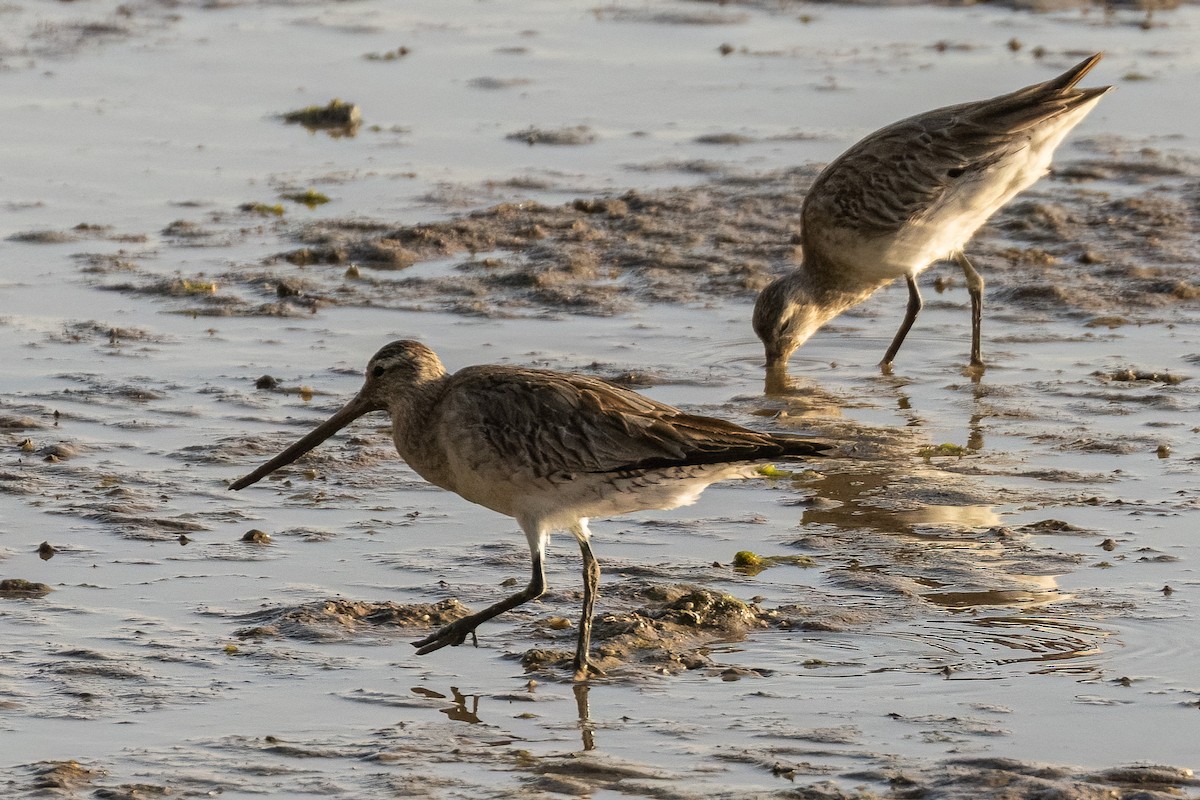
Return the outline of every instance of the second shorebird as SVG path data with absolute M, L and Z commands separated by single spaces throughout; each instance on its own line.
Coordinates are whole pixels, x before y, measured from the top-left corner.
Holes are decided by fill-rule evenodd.
M 858 142 L 821 172 L 810 189 L 801 212 L 802 266 L 765 287 L 756 301 L 752 326 L 765 345 L 767 370 L 782 370 L 791 354 L 828 321 L 897 278 L 905 278 L 909 292 L 908 310 L 880 365 L 891 364 L 923 305 L 915 276 L 939 259 L 953 258 L 964 272 L 972 304 L 971 365 L 982 367 L 980 332 L 984 281 L 962 252 L 965 244 L 992 214 L 1047 172 L 1054 149 L 1112 87 L 1076 88 L 1076 84 L 1102 58 L 1097 53 L 1054 79 L 990 99 L 936 109 L 889 125 Z
M 402 339 L 382 347 L 368 363 L 363 388 L 340 411 L 290 447 L 229 487 L 237 491 L 292 462 L 359 417 L 376 410 L 389 413 L 395 446 L 408 465 L 427 481 L 485 507 L 515 518 L 527 538 L 532 560 L 532 577 L 526 588 L 481 611 L 451 623 L 415 643 L 420 654 L 463 643 L 479 624 L 545 593 L 543 560 L 551 532 L 566 529 L 575 536 L 583 557 L 584 597 L 574 665 L 577 680 L 598 672 L 589 659 L 590 633 L 600 571 L 590 547 L 587 518 L 650 509 L 668 509 L 692 503 L 710 483 L 750 472 L 756 464 L 780 458 L 816 456 L 829 446 L 787 435 L 758 432 L 719 419 L 689 414 L 620 386 L 587 376 L 495 365 L 473 366 L 449 375 L 435 353 L 420 342 Z

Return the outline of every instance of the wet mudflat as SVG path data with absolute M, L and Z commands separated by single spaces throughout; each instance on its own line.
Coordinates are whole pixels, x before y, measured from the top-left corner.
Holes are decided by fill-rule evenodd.
M 389 5 L 12 4 L 0 9 L 1 136 L 0 346 L 5 368 L 0 407 L 0 718 L 5 746 L 0 782 L 8 796 L 286 796 L 1023 797 L 1195 797 L 1197 523 L 1198 191 L 1196 10 L 1007 9 L 653 4 Z M 527 579 L 528 551 L 513 522 L 426 485 L 395 457 L 383 419 L 370 416 L 287 471 L 237 495 L 225 487 L 342 405 L 377 346 L 399 336 L 426 340 L 452 367 L 497 361 L 592 372 L 693 410 L 835 441 L 839 456 L 709 488 L 696 506 L 593 523 L 603 575 L 595 644 L 610 677 L 577 687 L 568 680 L 581 586 L 576 548 L 565 538 L 551 551 L 547 596 L 480 629 L 479 643 L 417 658 L 409 644 L 439 622 L 490 603 Z M 748 328 L 754 292 L 793 259 L 800 202 L 818 167 L 864 133 L 904 115 L 1041 80 L 1095 49 L 1107 52 L 1091 81 L 1118 85 L 1060 151 L 1055 172 L 995 217 L 970 250 L 986 281 L 983 378 L 967 376 L 968 293 L 950 266 L 924 275 L 927 306 L 890 376 L 875 367 L 903 310 L 904 287 L 892 287 L 819 332 L 793 359 L 790 385 L 764 388 L 760 347 Z M 308 128 L 283 116 L 337 98 L 358 105 L 361 120 Z

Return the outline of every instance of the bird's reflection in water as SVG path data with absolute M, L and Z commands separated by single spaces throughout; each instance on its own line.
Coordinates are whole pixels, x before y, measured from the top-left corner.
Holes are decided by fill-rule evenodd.
M 475 724 L 483 723 L 478 714 L 481 694 L 464 694 L 456 687 L 450 687 L 451 697 L 426 687 L 412 687 L 411 691 L 415 694 L 435 700 L 453 700 L 453 705 L 437 709 L 451 720 Z M 586 683 L 575 683 L 572 688 L 576 702 L 578 725 L 581 735 L 583 752 L 596 749 L 594 734 L 594 726 L 590 718 L 589 690 L 590 686 Z
M 453 700 L 453 705 L 438 709 L 452 720 L 466 722 L 472 724 L 477 724 L 482 722 L 478 715 L 480 695 L 464 694 L 456 687 L 450 687 L 451 697 L 447 698 L 445 694 L 423 687 L 413 687 L 412 691 L 416 694 L 429 698 L 438 700 L 449 699 Z
M 454 705 L 440 710 L 452 720 L 466 722 L 474 724 L 482 722 L 478 716 L 479 704 L 479 695 L 463 695 L 457 687 L 451 687 Z M 471 705 L 468 709 L 468 700 Z
M 992 503 L 971 501 L 986 496 L 947 480 L 934 463 L 912 461 L 922 440 L 902 432 L 901 428 L 858 424 L 844 409 L 872 406 L 855 397 L 840 397 L 807 376 L 792 377 L 784 368 L 771 368 L 766 371 L 766 404 L 755 414 L 797 421 L 798 428 L 846 442 L 852 452 L 865 441 L 872 458 L 843 465 L 825 465 L 817 491 L 822 501 L 804 512 L 799 523 L 806 529 L 828 524 L 844 530 L 866 528 L 882 532 L 940 538 L 939 528 L 988 528 L 1002 523 Z M 904 428 L 921 428 L 925 423 L 913 401 L 909 379 L 899 376 L 882 378 L 900 411 L 909 419 Z M 975 407 L 966 425 L 967 446 L 954 452 L 978 453 L 984 446 L 985 420 L 990 416 L 986 407 Z M 976 403 L 986 403 L 988 388 L 976 384 L 972 392 Z M 919 485 L 922 477 L 931 489 L 914 491 L 914 480 Z M 934 457 L 941 453 L 935 448 L 926 447 Z M 951 534 L 950 539 L 959 543 L 962 538 Z
M 966 446 L 968 450 L 976 452 L 981 451 L 984 447 L 984 427 L 982 423 L 985 415 L 978 413 L 971 415 L 968 425 L 968 437 Z
M 582 738 L 582 750 L 590 751 L 595 749 L 594 732 L 593 725 L 590 719 L 589 694 L 590 686 L 586 683 L 576 683 L 573 688 L 577 706 L 578 720 Z
M 947 503 L 913 502 L 910 508 L 898 508 L 893 504 L 879 502 L 878 498 L 886 496 L 897 480 L 895 474 L 885 469 L 826 472 L 820 483 L 820 494 L 825 502 L 802 513 L 800 523 L 802 528 L 809 529 L 815 526 L 830 525 L 843 530 L 859 528 L 897 535 L 920 535 L 922 539 L 941 538 L 940 528 L 989 528 L 1000 524 L 1001 518 L 992 505 L 969 503 Z M 953 541 L 965 546 L 967 540 L 946 534 Z
M 783 401 L 786 405 L 782 413 L 788 417 L 810 421 L 822 420 L 827 424 L 831 421 L 848 422 L 844 409 L 872 405 L 862 400 L 847 396 L 840 396 L 822 387 L 820 383 L 807 375 L 799 378 L 791 376 L 785 367 L 770 367 L 765 370 L 764 395 L 769 401 Z M 967 424 L 967 449 L 973 452 L 982 451 L 985 445 L 985 421 L 992 415 L 987 399 L 991 391 L 988 385 L 981 382 L 981 368 L 970 372 L 974 405 Z M 905 427 L 922 428 L 927 422 L 914 404 L 912 395 L 908 388 L 912 383 L 911 379 L 886 372 L 881 379 L 891 391 L 897 409 L 906 420 Z M 757 413 L 764 416 L 774 416 L 781 412 L 765 410 Z M 823 433 L 821 424 L 817 424 L 817 433 Z
M 764 393 L 769 397 L 787 396 L 793 394 L 796 389 L 795 382 L 788 373 L 786 366 L 771 366 L 766 369 L 765 378 Z
M 772 368 L 765 372 L 764 391 L 765 397 L 787 401 L 789 416 L 797 417 L 830 418 L 842 418 L 845 400 L 822 388 L 818 382 L 809 378 L 797 379 L 792 376 L 783 368 Z

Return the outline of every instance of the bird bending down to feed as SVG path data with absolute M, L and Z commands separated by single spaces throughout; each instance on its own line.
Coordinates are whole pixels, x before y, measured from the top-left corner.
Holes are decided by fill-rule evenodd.
M 972 304 L 971 366 L 982 367 L 980 332 L 984 281 L 962 252 L 965 244 L 991 215 L 1048 171 L 1054 149 L 1112 87 L 1075 88 L 1102 57 L 1097 53 L 1056 78 L 993 98 L 932 110 L 891 124 L 856 143 L 818 175 L 807 195 L 801 213 L 802 266 L 769 284 L 757 298 L 752 325 L 765 346 L 767 370 L 783 370 L 790 355 L 825 323 L 895 279 L 904 276 L 910 293 L 906 314 L 880 365 L 890 366 L 923 304 L 915 277 L 936 260 L 951 258 L 963 269 Z
M 401 457 L 423 478 L 470 501 L 515 518 L 526 536 L 532 557 L 532 577 L 526 588 L 481 611 L 451 623 L 416 642 L 419 655 L 462 643 L 481 623 L 545 593 L 543 560 L 551 531 L 564 529 L 574 535 L 582 552 L 585 592 L 574 666 L 577 680 L 600 672 L 589 660 L 590 632 L 600 570 L 589 544 L 588 518 L 649 509 L 668 509 L 694 502 L 705 487 L 718 480 L 751 472 L 755 465 L 777 458 L 816 456 L 829 446 L 787 435 L 758 432 L 719 419 L 689 414 L 597 378 L 551 371 L 492 365 L 471 366 L 449 375 L 435 353 L 420 342 L 402 339 L 382 347 L 367 364 L 364 387 L 342 409 L 290 447 L 229 487 L 239 491 L 300 457 L 357 418 L 373 411 L 386 411 L 391 418 L 394 443 Z

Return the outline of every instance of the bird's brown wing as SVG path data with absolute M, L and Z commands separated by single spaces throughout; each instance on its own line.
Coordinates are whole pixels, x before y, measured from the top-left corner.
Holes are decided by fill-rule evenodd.
M 562 474 L 615 472 L 665 467 L 816 455 L 829 446 L 792 437 L 757 432 L 717 418 L 688 414 L 623 387 L 592 377 L 546 371 L 491 366 L 463 369 L 454 375 L 441 404 L 442 426 L 460 432 L 455 437 L 460 443 L 470 441 L 489 451 L 496 462 L 513 464 L 540 477 Z
M 1019 135 L 1095 99 L 1112 87 L 1078 89 L 1074 86 L 1100 58 L 1094 55 L 1056 78 L 993 98 L 936 109 L 893 123 L 859 141 L 826 168 L 815 181 L 806 198 L 801 220 L 841 220 L 860 235 L 889 234 L 910 221 L 933 215 L 945 197 L 964 182 L 968 183 L 1029 145 L 1027 137 Z

